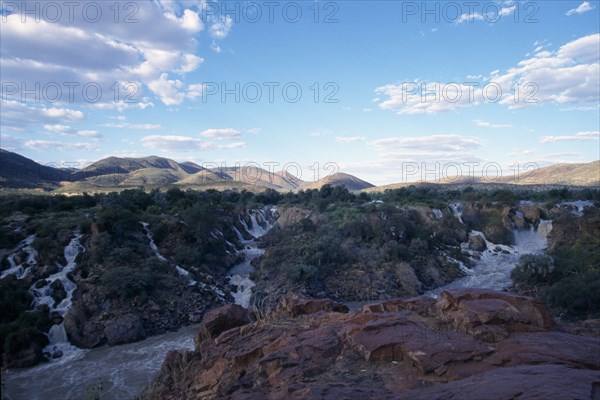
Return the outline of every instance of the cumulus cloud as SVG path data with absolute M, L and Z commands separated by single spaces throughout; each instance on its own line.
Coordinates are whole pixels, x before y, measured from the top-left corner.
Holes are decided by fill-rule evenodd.
M 551 143 L 569 141 L 592 141 L 600 139 L 600 131 L 585 131 L 583 132 L 579 132 L 574 135 L 560 136 L 543 136 L 540 141 L 540 143 Z
M 52 125 L 76 122 L 84 120 L 84 113 L 78 110 L 67 108 L 50 107 L 35 105 L 27 105 L 17 101 L 10 100 L 2 102 L 0 117 L 0 126 L 3 129 L 24 131 L 29 129 L 33 124 L 45 124 Z
M 576 14 L 582 14 L 592 10 L 596 8 L 587 1 L 585 1 L 577 7 L 569 10 L 567 11 L 566 15 L 569 16 Z
M 239 138 L 241 137 L 241 131 L 231 128 L 221 128 L 217 129 L 207 129 L 199 134 L 203 137 L 219 140 L 229 140 Z
M 216 39 L 223 39 L 228 36 L 230 32 L 233 25 L 233 19 L 228 15 L 217 17 L 213 17 L 211 25 L 209 30 L 212 37 Z
M 527 107 L 543 103 L 597 103 L 600 99 L 600 34 L 592 34 L 574 40 L 562 46 L 556 51 L 541 51 L 522 61 L 505 72 L 495 71 L 480 82 L 449 83 L 435 82 L 407 82 L 386 85 L 376 88 L 375 92 L 385 98 L 379 104 L 380 108 L 394 111 L 400 114 L 433 114 L 488 103 L 499 103 L 511 109 Z
M 42 19 L 36 21 L 31 15 L 22 18 L 20 6 L 15 14 L 2 14 L 2 55 L 0 62 L 3 73 L 3 82 L 23 82 L 27 88 L 34 88 L 37 81 L 43 85 L 50 82 L 75 82 L 80 85 L 67 94 L 68 88 L 63 87 L 59 101 L 103 108 L 108 108 L 117 102 L 119 108 L 136 107 L 122 99 L 140 102 L 149 92 L 160 98 L 166 105 L 179 104 L 186 97 L 185 85 L 176 86 L 179 80 L 172 78 L 171 74 L 184 75 L 197 69 L 205 59 L 197 55 L 198 37 L 204 26 L 199 14 L 203 3 L 194 1 L 178 2 L 161 2 L 147 1 L 123 4 L 119 16 L 122 21 L 115 23 L 115 4 L 108 2 L 94 2 L 94 8 L 98 8 L 99 20 L 92 23 L 85 19 L 79 3 L 73 5 L 80 8 L 72 13 L 64 11 L 58 20 L 48 20 L 48 13 L 42 13 Z M 234 21 L 230 19 L 215 20 L 210 34 L 223 38 L 229 33 Z M 91 82 L 100 89 L 102 95 L 92 101 L 82 93 L 82 87 Z

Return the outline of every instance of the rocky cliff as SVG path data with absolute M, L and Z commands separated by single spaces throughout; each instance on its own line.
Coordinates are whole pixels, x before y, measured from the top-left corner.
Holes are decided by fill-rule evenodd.
M 286 298 L 274 309 L 265 314 L 252 313 L 232 304 L 206 313 L 193 352 L 172 352 L 168 354 L 154 384 L 141 395 L 139 399 L 257 399 L 395 399 L 402 398 L 425 399 L 596 399 L 600 394 L 600 341 L 598 337 L 573 335 L 558 330 L 542 304 L 532 298 L 482 289 L 457 289 L 444 292 L 439 300 L 423 296 L 406 300 L 390 300 L 351 312 L 342 304 L 329 300 L 310 300 L 297 297 Z

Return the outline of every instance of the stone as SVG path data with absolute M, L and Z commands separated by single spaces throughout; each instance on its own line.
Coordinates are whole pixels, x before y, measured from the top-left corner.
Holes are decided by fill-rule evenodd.
M 230 304 L 210 311 L 204 314 L 202 321 L 201 335 L 204 337 L 209 337 L 213 339 L 219 336 L 221 333 L 230 329 L 245 325 L 253 321 L 250 313 L 244 308 L 236 304 Z
M 473 250 L 481 252 L 487 249 L 487 245 L 485 241 L 481 236 L 477 235 L 473 235 L 469 237 L 469 239 L 468 244 L 470 249 Z
M 328 299 L 308 299 L 297 296 L 283 298 L 277 308 L 277 311 L 285 313 L 291 316 L 295 316 L 313 314 L 322 311 L 346 313 L 349 311 L 348 307 L 338 302 Z
M 106 338 L 109 345 L 114 345 L 138 341 L 147 337 L 141 319 L 137 316 L 133 315 L 129 315 L 107 322 L 104 332 Z

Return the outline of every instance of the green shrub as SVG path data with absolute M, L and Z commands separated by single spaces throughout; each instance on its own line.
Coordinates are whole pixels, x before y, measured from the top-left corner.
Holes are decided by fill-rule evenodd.
M 600 272 L 589 272 L 579 276 L 573 276 L 561 280 L 553 285 L 546 291 L 545 296 L 550 306 L 564 311 L 574 316 L 587 318 L 591 315 L 596 314 L 600 311 Z
M 511 277 L 517 289 L 534 289 L 539 287 L 548 283 L 551 275 L 554 269 L 553 261 L 548 255 L 525 254 L 520 257 L 518 263 L 511 273 Z
M 105 291 L 109 297 L 118 298 L 131 298 L 140 295 L 146 294 L 154 288 L 155 284 L 155 279 L 152 272 L 149 268 L 137 269 L 122 266 L 109 269 L 102 274 L 101 279 L 101 283 Z

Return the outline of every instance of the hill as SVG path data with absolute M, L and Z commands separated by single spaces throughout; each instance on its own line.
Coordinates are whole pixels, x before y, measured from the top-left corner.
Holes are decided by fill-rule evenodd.
M 71 179 L 71 172 L 49 166 L 45 166 L 15 153 L 0 149 L 0 183 L 2 187 L 13 188 L 38 188 L 51 189 L 59 186 L 59 182 Z
M 372 188 L 375 186 L 370 183 L 348 174 L 339 172 L 334 174 L 327 176 L 317 181 L 318 182 L 304 183 L 302 186 L 303 189 L 317 189 L 321 187 L 326 184 L 334 186 L 342 186 L 346 187 L 349 191 L 357 191 Z

